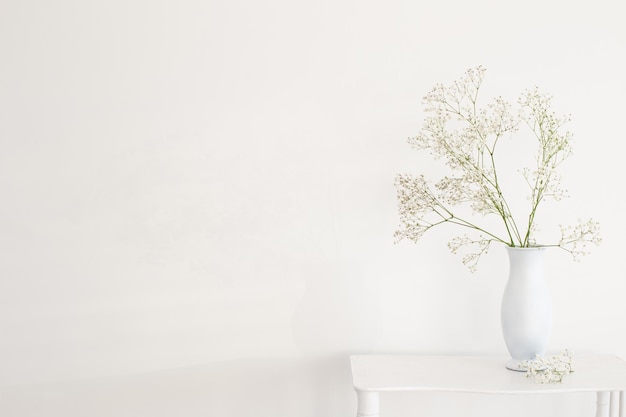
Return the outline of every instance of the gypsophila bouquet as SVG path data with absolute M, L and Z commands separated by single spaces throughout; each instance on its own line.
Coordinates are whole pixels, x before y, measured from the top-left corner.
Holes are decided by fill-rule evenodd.
M 564 377 L 574 372 L 573 359 L 572 352 L 565 350 L 559 355 L 553 355 L 549 357 L 544 357 L 537 354 L 534 359 L 526 361 L 522 361 L 519 365 L 521 369 L 526 369 L 526 376 L 538 383 L 547 384 L 562 383 Z
M 406 239 L 416 242 L 431 228 L 445 224 L 454 224 L 472 233 L 456 237 L 448 245 L 454 254 L 462 247 L 469 250 L 462 260 L 473 272 L 481 255 L 487 252 L 491 243 L 498 242 L 514 247 L 527 247 L 536 246 L 533 234 L 536 230 L 535 219 L 540 203 L 549 199 L 558 201 L 567 196 L 561 185 L 557 169 L 572 153 L 572 134 L 562 128 L 570 120 L 569 116 L 559 117 L 550 110 L 551 99 L 536 88 L 525 91 L 518 100 L 519 110 L 514 112 L 511 105 L 500 96 L 481 109 L 478 103 L 479 92 L 486 70 L 481 66 L 468 70 L 463 77 L 449 86 L 438 84 L 424 97 L 427 115 L 421 133 L 409 139 L 410 145 L 419 150 L 428 150 L 435 158 L 444 160 L 452 173 L 432 185 L 423 175 L 399 174 L 395 180 L 401 224 L 395 234 L 396 242 Z M 505 196 L 498 170 L 497 150 L 503 138 L 518 132 L 523 126 L 527 131 L 526 136 L 532 138 L 537 149 L 534 167 L 519 170 L 528 186 L 529 207 L 525 217 L 515 218 Z M 591 219 L 572 226 L 560 226 L 562 236 L 558 242 L 540 246 L 555 246 L 567 251 L 576 259 L 587 252 L 588 244 L 600 244 L 599 224 Z M 465 215 L 459 208 L 464 205 L 470 209 L 471 214 L 498 217 L 499 228 L 485 226 Z

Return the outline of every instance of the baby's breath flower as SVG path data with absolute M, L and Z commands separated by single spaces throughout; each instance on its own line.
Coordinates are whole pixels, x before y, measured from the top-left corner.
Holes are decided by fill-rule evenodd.
M 426 116 L 421 132 L 407 141 L 415 149 L 428 151 L 437 159 L 442 159 L 452 171 L 453 175 L 445 176 L 431 187 L 424 176 L 398 175 L 395 182 L 400 216 L 400 228 L 395 232 L 396 241 L 407 239 L 417 242 L 430 228 L 444 224 L 453 224 L 478 233 L 479 239 L 455 238 L 450 243 L 450 249 L 456 253 L 461 246 L 475 247 L 476 251 L 464 256 L 463 261 L 473 271 L 480 257 L 494 241 L 516 247 L 527 247 L 534 244 L 535 218 L 540 203 L 548 198 L 557 201 L 567 197 L 567 191 L 561 187 L 557 167 L 572 154 L 572 134 L 561 129 L 570 120 L 570 116 L 558 116 L 550 110 L 551 97 L 540 92 L 537 87 L 524 91 L 518 100 L 521 110 L 514 112 L 510 103 L 498 96 L 483 109 L 478 104 L 479 91 L 485 75 L 485 69 L 481 66 L 467 70 L 463 77 L 448 86 L 437 84 L 424 96 Z M 529 188 L 529 210 L 527 216 L 521 220 L 514 217 L 501 186 L 496 155 L 497 146 L 504 137 L 516 133 L 522 123 L 529 128 L 537 146 L 535 166 L 523 168 L 521 172 Z M 561 239 L 557 246 L 569 252 L 576 258 L 585 253 L 588 244 L 600 244 L 598 223 L 591 221 L 571 227 L 563 226 Z M 502 228 L 490 230 L 453 212 L 452 208 L 465 204 L 476 214 L 499 217 Z
M 520 368 L 528 370 L 526 376 L 538 383 L 545 384 L 562 383 L 564 377 L 574 371 L 573 366 L 573 354 L 565 349 L 560 355 L 555 355 L 548 357 L 543 357 L 537 353 L 534 359 L 528 361 L 524 361 L 519 364 Z
M 463 264 L 469 268 L 471 272 L 475 272 L 477 269 L 477 264 L 480 258 L 480 256 L 487 253 L 491 243 L 494 240 L 482 236 L 477 240 L 470 239 L 466 234 L 465 236 L 456 237 L 449 242 L 448 246 L 452 253 L 457 254 L 460 249 L 464 247 L 476 247 L 475 252 L 471 252 L 464 255 L 462 259 Z
M 584 221 L 579 220 L 578 224 L 573 226 L 571 225 L 564 226 L 560 224 L 561 234 L 561 238 L 558 245 L 561 248 L 569 252 L 575 260 L 580 260 L 581 257 L 589 254 L 588 246 L 592 244 L 598 246 L 602 240 L 599 234 L 599 223 L 591 219 Z

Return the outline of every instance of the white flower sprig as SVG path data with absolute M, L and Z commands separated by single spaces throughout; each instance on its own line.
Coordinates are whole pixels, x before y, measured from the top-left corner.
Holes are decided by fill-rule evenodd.
M 574 371 L 573 366 L 573 357 L 572 353 L 566 350 L 559 355 L 555 355 L 545 358 L 537 354 L 534 360 L 520 362 L 519 366 L 522 369 L 526 368 L 527 370 L 526 376 L 532 379 L 536 382 L 543 384 L 562 383 L 564 377 Z
M 515 247 L 529 247 L 536 244 L 533 234 L 536 229 L 536 215 L 541 202 L 551 199 L 557 202 L 568 195 L 561 186 L 557 169 L 572 153 L 572 134 L 561 129 L 570 120 L 569 116 L 559 117 L 550 110 L 551 99 L 536 88 L 524 92 L 518 100 L 519 112 L 513 112 L 512 106 L 501 97 L 496 98 L 484 108 L 478 106 L 479 92 L 486 70 L 479 66 L 466 72 L 464 76 L 449 86 L 438 84 L 424 97 L 427 115 L 423 128 L 418 135 L 409 139 L 409 143 L 418 150 L 428 150 L 436 159 L 443 159 L 452 172 L 451 176 L 445 176 L 433 185 L 422 175 L 398 174 L 395 180 L 399 211 L 400 225 L 395 234 L 396 242 L 406 239 L 416 242 L 431 228 L 444 224 L 452 224 L 466 229 L 476 236 L 471 238 L 465 235 L 454 239 L 448 245 L 454 254 L 461 248 L 474 247 L 475 251 L 463 257 L 463 262 L 474 272 L 481 255 L 487 252 L 492 242 L 498 242 Z M 517 133 L 522 125 L 529 129 L 537 147 L 534 167 L 520 169 L 528 186 L 530 205 L 527 215 L 520 220 L 515 218 L 505 196 L 498 170 L 499 165 L 496 157 L 501 138 Z M 586 220 L 575 226 L 561 226 L 561 239 L 556 243 L 541 246 L 556 246 L 570 253 L 576 260 L 587 252 L 588 244 L 600 244 L 599 224 L 592 220 Z M 491 230 L 459 213 L 455 208 L 466 204 L 474 214 L 499 217 L 502 229 Z

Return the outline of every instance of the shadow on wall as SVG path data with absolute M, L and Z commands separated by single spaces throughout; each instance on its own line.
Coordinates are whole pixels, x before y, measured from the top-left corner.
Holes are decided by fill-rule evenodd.
M 110 416 L 121 417 L 140 416 L 163 417 L 167 416 L 290 417 L 297 416 L 301 417 L 340 416 L 353 415 L 356 409 L 356 398 L 352 389 L 349 359 L 347 355 L 310 359 L 245 359 L 132 375 L 65 382 L 7 387 L 0 388 L 0 416 L 29 417 L 34 416 L 62 417 L 84 416 L 97 417 Z

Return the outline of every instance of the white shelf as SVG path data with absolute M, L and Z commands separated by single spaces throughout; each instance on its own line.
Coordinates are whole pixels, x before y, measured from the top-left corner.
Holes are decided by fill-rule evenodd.
M 515 372 L 505 368 L 507 357 L 481 356 L 422 356 L 400 355 L 351 355 L 351 362 L 354 387 L 358 395 L 359 405 L 358 416 L 375 417 L 379 415 L 379 393 L 403 391 L 438 392 L 458 392 L 492 394 L 546 394 L 576 392 L 597 392 L 597 417 L 614 416 L 626 417 L 626 406 L 624 396 L 626 389 L 626 362 L 619 357 L 611 355 L 587 354 L 574 356 L 573 373 L 565 376 L 562 383 L 550 384 L 540 384 L 527 377 L 525 372 Z

